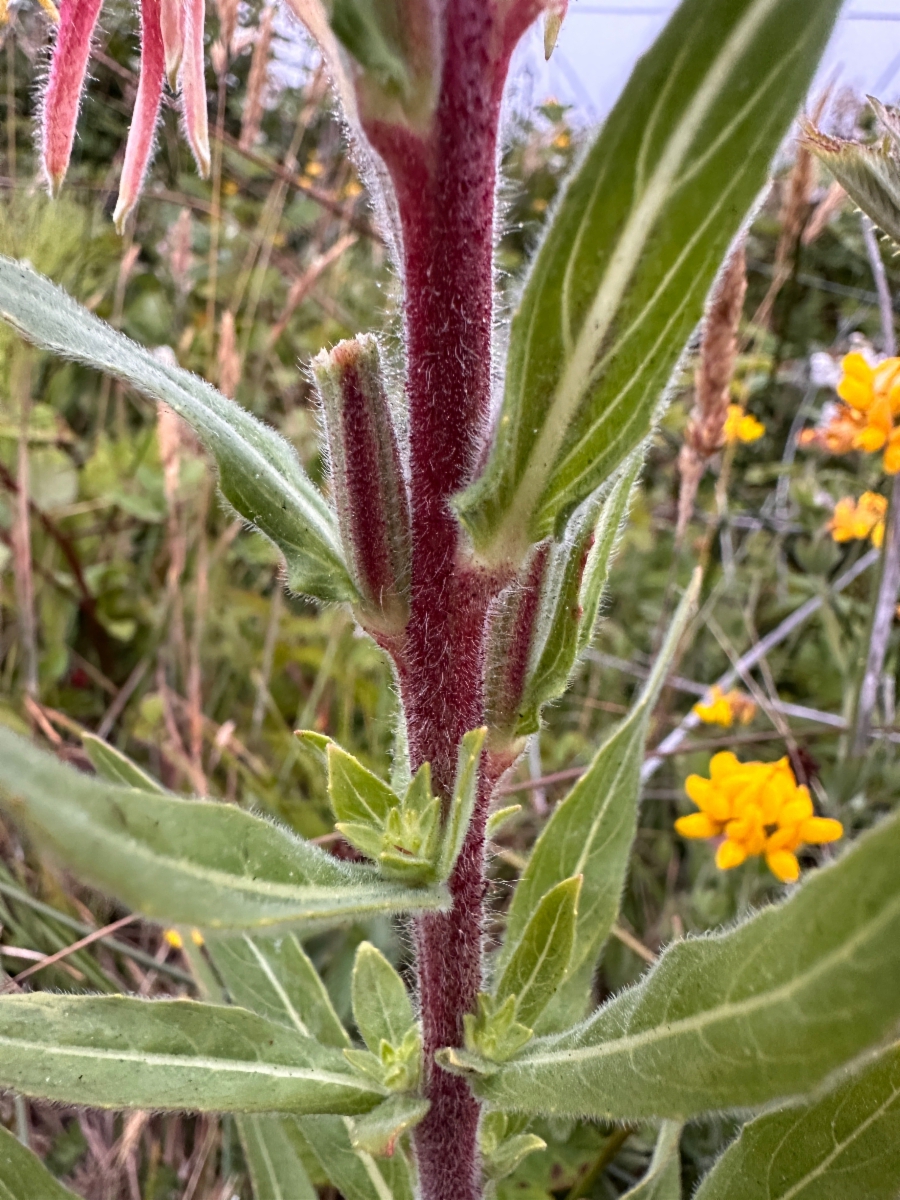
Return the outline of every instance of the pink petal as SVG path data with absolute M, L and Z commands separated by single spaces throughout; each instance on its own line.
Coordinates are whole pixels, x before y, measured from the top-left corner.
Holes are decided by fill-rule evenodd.
M 43 170 L 51 193 L 56 193 L 65 177 L 71 155 L 93 34 L 103 0 L 61 0 L 59 29 L 53 53 L 48 83 L 42 102 L 42 126 L 41 137 Z
M 185 0 L 184 55 L 182 66 L 182 105 L 186 135 L 202 177 L 207 177 L 210 170 L 210 160 L 204 56 L 204 30 L 205 8 L 204 0 Z
M 141 68 L 133 115 L 128 137 L 117 205 L 113 218 L 117 229 L 121 233 L 126 219 L 136 204 L 153 153 L 155 133 L 162 95 L 165 64 L 165 58 L 160 19 L 160 0 L 141 0 Z
M 171 88 L 174 92 L 177 87 L 177 77 L 181 66 L 184 48 L 184 0 L 161 0 L 160 17 L 163 44 L 165 49 L 165 71 Z

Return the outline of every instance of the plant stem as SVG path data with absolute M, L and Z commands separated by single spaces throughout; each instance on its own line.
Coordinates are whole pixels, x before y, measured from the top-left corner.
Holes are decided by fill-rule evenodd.
M 412 535 L 411 613 L 403 648 L 395 656 L 407 723 L 412 770 L 430 761 L 435 791 L 447 800 L 452 791 L 458 745 L 464 733 L 483 724 L 482 675 L 486 607 L 506 580 L 488 576 L 462 558 L 458 526 L 447 501 L 468 482 L 487 437 L 492 383 L 493 257 L 497 138 L 502 91 L 514 38 L 499 5 L 480 0 L 449 0 L 444 7 L 442 81 L 436 110 L 427 134 L 372 122 L 366 131 L 392 175 L 402 227 Z M 477 1200 L 483 1194 L 477 1137 L 480 1108 L 465 1080 L 442 1071 L 432 1063 L 435 1050 L 462 1043 L 462 1014 L 472 1010 L 482 981 L 482 907 L 484 891 L 484 824 L 493 783 L 483 767 L 477 808 L 450 883 L 451 911 L 418 919 L 416 926 L 419 996 L 424 1031 L 425 1091 L 432 1107 L 414 1135 L 422 1200 Z

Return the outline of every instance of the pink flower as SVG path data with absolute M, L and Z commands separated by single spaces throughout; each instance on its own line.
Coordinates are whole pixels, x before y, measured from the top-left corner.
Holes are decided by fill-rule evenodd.
M 141 0 L 141 66 L 135 108 L 126 148 L 115 219 L 119 231 L 137 202 L 155 147 L 155 136 L 166 75 L 171 85 L 180 84 L 185 133 L 202 176 L 209 173 L 210 159 L 203 54 L 204 0 Z M 103 0 L 60 0 L 58 32 L 42 106 L 41 137 L 43 171 L 51 194 L 55 194 L 63 182 L 70 160 L 94 32 Z

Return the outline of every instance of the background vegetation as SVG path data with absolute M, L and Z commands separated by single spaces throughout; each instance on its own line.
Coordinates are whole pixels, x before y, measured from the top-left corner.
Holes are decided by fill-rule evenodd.
M 676 544 L 677 459 L 694 393 L 690 362 L 653 447 L 612 578 L 604 622 L 578 676 L 507 789 L 524 805 L 492 846 L 496 918 L 549 807 L 627 705 L 666 624 L 675 591 L 699 558 L 709 562 L 703 606 L 655 715 L 654 745 L 676 726 L 705 688 L 807 599 L 821 598 L 819 610 L 772 650 L 740 685 L 758 701 L 758 716 L 738 732 L 703 726 L 649 777 L 621 927 L 597 983 L 598 997 L 632 979 L 671 938 L 726 922 L 780 890 L 758 859 L 727 875 L 716 870 L 708 844 L 679 840 L 671 823 L 687 809 L 682 782 L 720 747 L 765 760 L 788 753 L 815 788 L 820 809 L 856 833 L 890 806 L 900 780 L 894 700 L 897 638 L 892 639 L 871 754 L 849 760 L 845 727 L 865 651 L 877 572 L 871 567 L 838 594 L 832 586 L 869 548 L 859 541 L 836 546 L 825 527 L 837 498 L 886 489 L 878 455 L 831 458 L 797 449 L 796 435 L 833 397 L 828 367 L 858 339 L 882 343 L 873 269 L 859 218 L 805 157 L 791 150 L 747 238 L 748 286 L 734 392 L 766 429 L 763 439 L 714 459 L 685 540 Z M 334 844 L 319 761 L 292 736 L 302 726 L 326 731 L 375 770 L 388 770 L 394 692 L 385 660 L 342 611 L 321 611 L 282 590 L 278 560 L 221 507 L 208 463 L 184 424 L 121 386 L 28 349 L 0 328 L 0 722 L 39 735 L 62 756 L 89 770 L 80 734 L 100 733 L 173 788 L 275 813 L 304 834 Z M 37 6 L 15 7 L 0 48 L 0 94 L 6 101 L 0 144 L 0 252 L 26 258 L 136 340 L 204 375 L 292 439 L 312 472 L 321 476 L 305 363 L 318 348 L 372 328 L 397 350 L 396 283 L 331 109 L 324 78 L 280 13 L 244 4 L 231 46 L 211 43 L 215 170 L 210 184 L 198 180 L 169 108 L 152 177 L 132 230 L 120 240 L 109 222 L 136 78 L 134 14 L 125 3 L 109 6 L 64 197 L 50 204 L 37 189 L 32 139 L 36 84 L 45 60 L 47 25 Z M 45 1156 L 50 1168 L 90 1200 L 225 1200 L 250 1194 L 230 1119 L 97 1115 L 2 1098 L 0 1119 Z M 15 977 L 123 914 L 58 873 L 0 824 L 0 986 L 16 987 Z M 507 120 L 500 262 L 510 295 L 581 137 L 573 115 L 550 99 L 539 110 Z M 637 1133 L 611 1158 L 610 1130 L 560 1121 L 541 1130 L 549 1145 L 499 1188 L 503 1200 L 618 1196 L 641 1174 L 651 1148 Z M 191 994 L 179 949 L 155 927 L 134 922 L 35 972 L 28 987 Z M 403 967 L 407 943 L 386 921 L 321 937 L 311 946 L 343 1019 L 350 1020 L 349 971 L 355 946 L 367 936 Z M 721 1123 L 694 1123 L 682 1141 L 688 1187 L 710 1163 L 730 1132 Z M 859 110 L 851 96 L 831 99 L 836 121 L 850 130 Z M 900 267 L 883 255 L 894 292 Z

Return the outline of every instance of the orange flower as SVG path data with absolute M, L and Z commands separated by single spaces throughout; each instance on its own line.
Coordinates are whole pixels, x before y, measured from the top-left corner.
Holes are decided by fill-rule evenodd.
M 734 689 L 726 695 L 718 686 L 714 685 L 710 690 L 708 698 L 693 707 L 693 711 L 704 724 L 716 724 L 729 728 L 736 720 L 745 725 L 751 722 L 756 712 L 756 704 L 746 695 Z
M 731 751 L 714 755 L 710 764 L 710 779 L 691 774 L 685 782 L 685 790 L 700 811 L 680 818 L 675 823 L 675 830 L 687 838 L 722 838 L 716 854 L 716 865 L 724 871 L 739 866 L 750 857 L 764 855 L 768 868 L 783 882 L 794 882 L 799 876 L 800 868 L 796 853 L 801 846 L 828 843 L 844 836 L 840 821 L 815 816 L 808 788 L 797 784 L 786 756 L 775 763 L 754 762 L 742 764 Z
M 900 358 L 891 357 L 873 367 L 859 352 L 851 352 L 842 360 L 843 374 L 836 391 L 844 403 L 816 429 L 803 431 L 798 440 L 801 446 L 817 446 L 837 456 L 855 448 L 872 453 L 884 450 L 883 466 L 886 474 L 900 473 L 900 427 L 895 428 L 894 419 L 900 415 Z
M 837 502 L 832 520 L 827 527 L 834 541 L 839 542 L 869 538 L 876 547 L 882 546 L 885 529 L 885 519 L 888 503 L 886 498 L 874 492 L 865 492 L 857 502 L 847 496 Z

